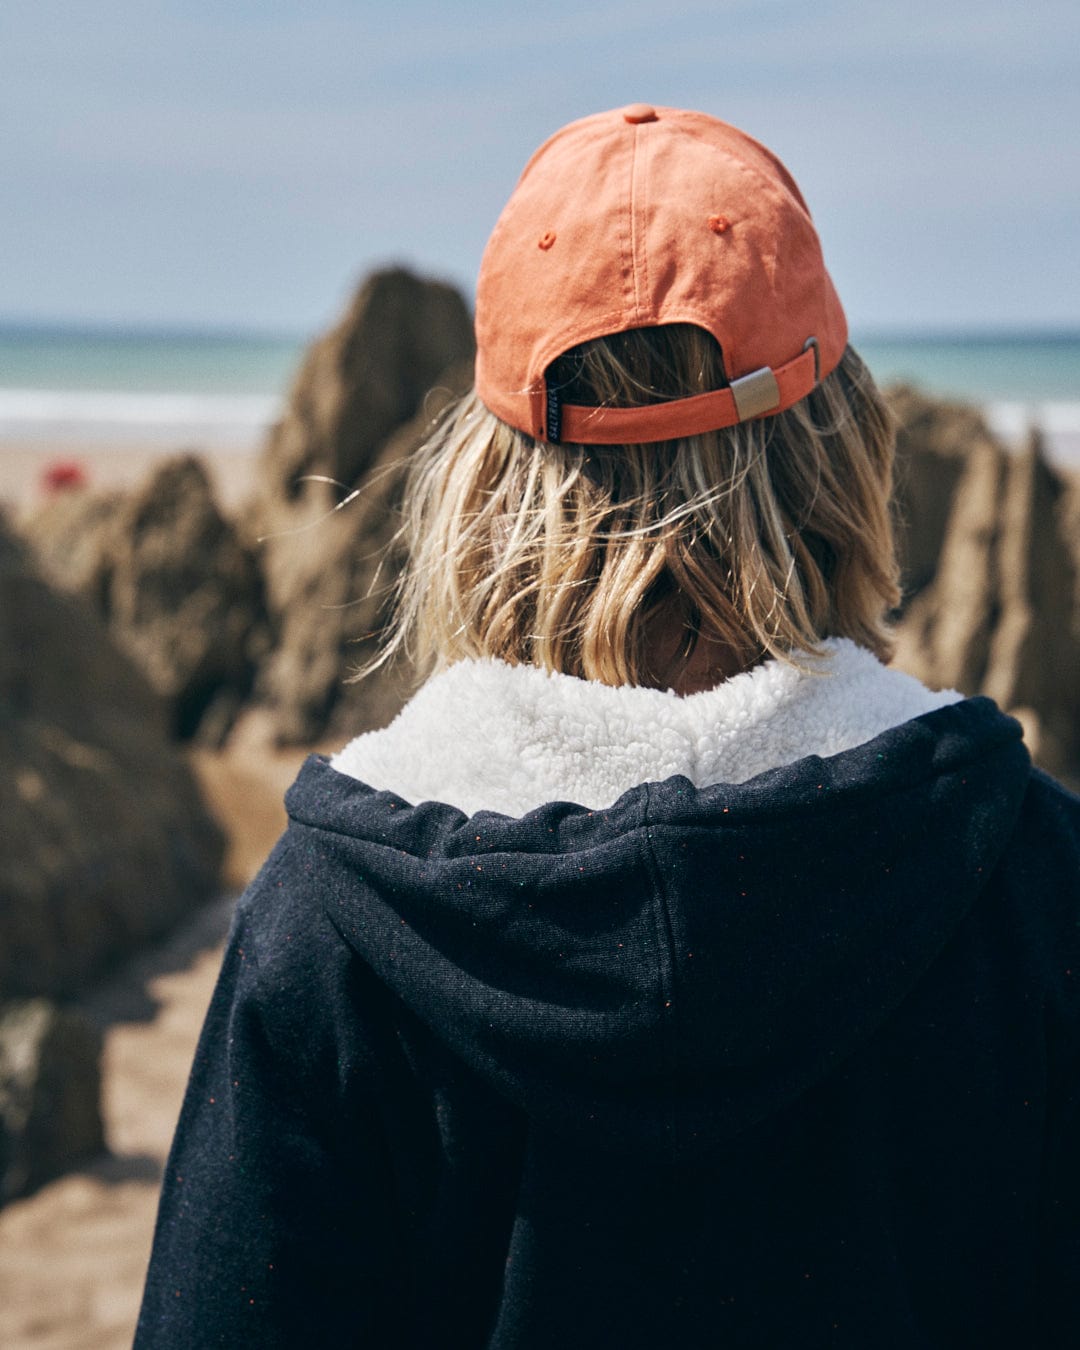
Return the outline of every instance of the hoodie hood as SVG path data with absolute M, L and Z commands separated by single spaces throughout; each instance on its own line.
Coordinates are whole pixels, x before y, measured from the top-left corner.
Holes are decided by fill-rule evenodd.
M 742 782 L 695 786 L 685 775 L 635 785 L 603 810 L 552 801 L 515 819 L 489 810 L 469 815 L 444 802 L 409 803 L 310 758 L 286 798 L 294 865 L 319 879 L 318 899 L 341 936 L 405 1006 L 474 1071 L 544 1126 L 621 1147 L 688 1152 L 711 1147 L 779 1111 L 840 1067 L 892 1014 L 939 955 L 978 898 L 1008 841 L 1024 794 L 1030 767 L 1018 724 L 983 698 L 940 707 L 831 757 L 812 755 Z

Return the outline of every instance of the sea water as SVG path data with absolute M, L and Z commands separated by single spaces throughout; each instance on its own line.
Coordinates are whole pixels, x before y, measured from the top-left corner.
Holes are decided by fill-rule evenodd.
M 230 447 L 255 445 L 279 415 L 307 343 L 306 337 L 187 332 L 72 329 L 0 325 L 0 440 L 40 440 L 52 443 Z M 998 434 L 1015 443 L 1031 425 L 1041 426 L 1054 459 L 1080 466 L 1080 331 L 1074 333 L 977 335 L 970 336 L 853 334 L 853 340 L 881 384 L 907 379 L 930 393 L 978 404 Z
M 208 445 L 217 448 L 253 445 L 281 414 L 287 391 L 307 343 L 299 337 L 189 332 L 104 330 L 0 326 L 0 438 L 77 444 Z
M 994 431 L 1009 443 L 1017 443 L 1033 425 L 1043 430 L 1051 455 L 1060 462 L 1080 467 L 1080 332 L 1076 333 L 888 337 L 856 334 L 853 340 L 880 384 L 908 381 L 933 394 L 974 404 L 980 407 Z

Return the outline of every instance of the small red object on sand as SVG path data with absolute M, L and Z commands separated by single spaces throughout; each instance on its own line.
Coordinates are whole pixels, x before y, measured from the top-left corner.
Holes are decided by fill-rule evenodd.
M 48 495 L 67 490 L 85 487 L 89 478 L 82 464 L 73 460 L 59 460 L 46 465 L 41 474 L 41 486 Z

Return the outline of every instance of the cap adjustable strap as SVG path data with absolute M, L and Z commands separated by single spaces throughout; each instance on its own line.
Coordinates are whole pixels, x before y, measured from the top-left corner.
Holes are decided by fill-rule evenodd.
M 818 356 L 816 340 L 810 338 L 800 355 L 779 368 L 764 367 L 731 382 L 730 386 L 699 395 L 634 408 L 618 408 L 560 404 L 544 389 L 537 391 L 544 418 L 534 417 L 533 424 L 543 427 L 539 439 L 590 444 L 635 444 L 682 438 L 716 430 L 787 408 L 810 392 L 818 380 Z

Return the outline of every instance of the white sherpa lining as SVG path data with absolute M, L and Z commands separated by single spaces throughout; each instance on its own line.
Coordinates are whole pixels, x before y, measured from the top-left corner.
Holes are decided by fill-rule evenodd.
M 722 781 L 736 783 L 811 755 L 830 756 L 862 744 L 890 728 L 962 698 L 956 691 L 932 692 L 910 676 L 882 666 L 872 654 L 843 638 L 825 642 L 827 658 L 807 670 L 773 659 L 708 690 L 687 696 L 643 687 L 614 687 L 499 661 L 462 661 L 429 680 L 387 728 L 357 737 L 330 760 L 333 768 L 379 789 L 388 789 L 410 802 L 441 800 L 471 814 L 486 807 L 515 817 L 549 801 L 570 801 L 596 810 L 608 806 L 634 785 L 682 774 L 700 788 Z

